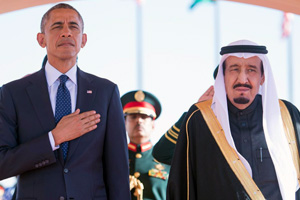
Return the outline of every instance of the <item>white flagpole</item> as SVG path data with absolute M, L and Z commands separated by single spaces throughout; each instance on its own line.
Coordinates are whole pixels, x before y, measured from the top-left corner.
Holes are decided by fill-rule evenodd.
M 215 58 L 215 62 L 217 66 L 219 63 L 220 57 L 219 59 L 220 43 L 220 25 L 219 8 L 219 4 L 218 0 L 216 0 L 214 4 L 214 20 L 215 32 L 214 36 L 215 38 L 215 53 L 214 51 Z M 216 67 L 215 65 L 214 67 Z
M 293 84 L 294 84 L 293 75 L 293 49 L 292 34 L 292 30 L 289 35 L 288 37 L 287 35 L 287 53 L 288 71 L 288 95 L 290 101 L 293 102 L 294 98 L 293 91 L 294 93 L 294 89 Z
M 137 88 L 139 89 L 143 89 L 143 48 L 142 41 L 143 43 L 142 33 L 143 35 L 142 28 L 142 4 L 141 0 L 136 0 L 136 54 L 137 78 Z
M 294 93 L 294 86 L 293 88 L 294 83 L 293 76 L 293 39 L 292 41 L 293 36 L 292 33 L 293 33 L 292 29 L 293 17 L 294 17 L 292 13 L 284 13 L 284 15 L 282 27 L 282 37 L 284 37 L 286 39 L 287 43 L 287 65 L 288 65 L 287 69 L 287 73 L 288 93 L 288 97 L 291 102 L 293 102 L 294 98 L 293 91 Z

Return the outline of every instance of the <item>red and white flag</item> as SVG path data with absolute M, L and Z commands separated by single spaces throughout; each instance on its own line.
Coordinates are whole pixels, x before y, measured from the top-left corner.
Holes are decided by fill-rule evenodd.
M 290 35 L 292 28 L 292 21 L 294 17 L 295 16 L 291 13 L 289 13 L 285 12 L 283 17 L 282 30 L 282 38 L 290 37 L 288 36 Z
M 138 5 L 142 5 L 144 1 L 145 0 L 136 0 L 136 2 Z

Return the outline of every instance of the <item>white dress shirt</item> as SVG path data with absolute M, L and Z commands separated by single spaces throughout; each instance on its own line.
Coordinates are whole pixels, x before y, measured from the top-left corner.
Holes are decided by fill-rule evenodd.
M 49 62 L 47 62 L 45 66 L 45 72 L 47 83 L 49 95 L 53 112 L 53 113 L 55 117 L 55 112 L 56 100 L 57 90 L 60 83 L 59 77 L 63 74 L 64 73 L 62 73 L 52 66 L 51 66 Z M 75 110 L 77 93 L 77 68 L 76 63 L 69 71 L 65 73 L 69 78 L 66 83 L 66 87 L 67 87 L 70 93 L 71 101 L 71 110 L 72 114 Z M 48 134 L 49 138 L 53 151 L 59 148 L 59 145 L 55 147 L 55 142 L 51 130 Z

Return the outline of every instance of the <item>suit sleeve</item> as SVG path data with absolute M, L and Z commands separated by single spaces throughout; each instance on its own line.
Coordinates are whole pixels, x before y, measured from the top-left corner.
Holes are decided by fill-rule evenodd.
M 26 141 L 26 143 L 20 143 L 19 140 L 18 119 L 19 120 L 17 113 L 19 112 L 15 107 L 14 103 L 14 99 L 11 94 L 9 90 L 6 86 L 1 87 L 0 104 L 0 170 L 0 180 L 3 179 L 21 174 L 25 172 L 49 165 L 57 161 L 56 160 L 49 141 L 48 134 L 47 132 L 39 137 Z
M 124 118 L 118 88 L 116 85 L 112 94 L 108 110 L 107 118 L 107 125 L 104 146 L 104 170 L 105 180 L 107 184 L 107 189 L 108 199 L 113 200 L 120 200 L 118 199 L 126 200 L 130 200 L 129 177 L 129 165 L 128 154 L 127 141 L 125 127 Z
M 164 163 L 165 164 L 171 165 L 172 160 L 179 133 L 180 133 L 180 129 L 184 119 L 186 115 L 186 111 L 185 113 L 183 113 L 179 120 L 165 133 L 155 145 L 153 148 L 153 152 L 152 153 L 154 158 L 160 162 Z

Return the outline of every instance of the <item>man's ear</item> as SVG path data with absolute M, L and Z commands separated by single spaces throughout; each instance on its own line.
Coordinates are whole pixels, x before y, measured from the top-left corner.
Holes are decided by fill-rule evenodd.
M 42 48 L 45 48 L 46 47 L 45 36 L 43 33 L 38 33 L 37 36 L 37 40 L 39 44 Z
M 86 45 L 87 39 L 87 34 L 84 33 L 82 36 L 82 40 L 81 47 L 82 48 Z

